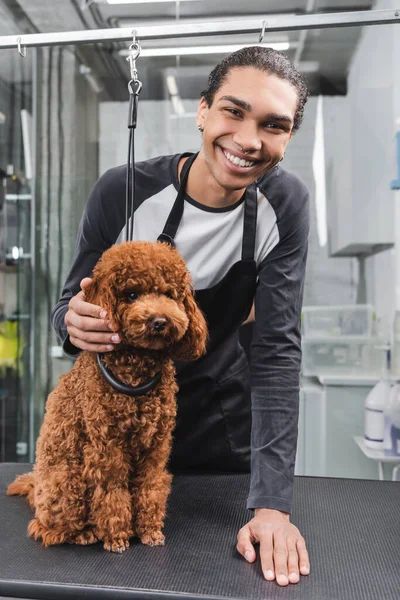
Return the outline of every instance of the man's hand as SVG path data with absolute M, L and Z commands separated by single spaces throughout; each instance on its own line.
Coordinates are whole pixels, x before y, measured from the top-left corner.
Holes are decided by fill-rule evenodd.
M 115 332 L 114 326 L 109 320 L 106 312 L 99 306 L 89 303 L 85 301 L 85 290 L 92 280 L 89 278 L 84 278 L 81 282 L 81 291 L 70 300 L 69 305 L 69 309 L 65 316 L 65 322 L 71 343 L 75 346 L 83 350 L 87 350 L 93 352 L 108 352 L 114 350 L 115 346 L 120 342 L 120 337 Z
M 299 573 L 303 575 L 308 575 L 310 571 L 309 559 L 305 541 L 296 527 L 290 522 L 288 514 L 276 510 L 259 508 L 255 510 L 255 516 L 239 532 L 237 538 L 237 550 L 250 562 L 255 562 L 256 554 L 253 544 L 259 542 L 260 546 L 260 555 L 262 570 L 265 578 L 270 581 L 276 579 L 277 583 L 282 586 L 298 582 L 300 577 Z

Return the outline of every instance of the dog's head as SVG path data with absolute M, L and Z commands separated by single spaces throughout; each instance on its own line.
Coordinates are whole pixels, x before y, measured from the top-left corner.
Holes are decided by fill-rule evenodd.
M 175 360 L 195 360 L 205 353 L 207 336 L 207 329 L 205 319 L 195 301 L 190 275 L 183 259 L 177 250 L 166 243 L 136 241 L 113 246 L 104 253 L 94 269 L 92 283 L 85 291 L 87 301 L 100 306 L 106 310 L 111 321 L 118 330 L 124 345 L 156 350 L 167 350 L 169 356 Z

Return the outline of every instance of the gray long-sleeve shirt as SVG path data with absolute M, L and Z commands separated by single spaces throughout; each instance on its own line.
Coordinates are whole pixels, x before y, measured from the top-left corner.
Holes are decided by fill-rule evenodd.
M 257 181 L 258 214 L 255 255 L 259 280 L 255 299 L 256 311 L 255 332 L 252 347 L 251 374 L 252 394 L 251 480 L 248 508 L 264 507 L 291 512 L 293 480 L 297 438 L 299 379 L 301 356 L 300 319 L 309 227 L 308 190 L 298 178 L 278 166 Z M 80 224 L 73 263 L 59 301 L 52 313 L 52 322 L 67 354 L 74 356 L 80 351 L 69 340 L 64 320 L 69 300 L 79 291 L 81 278 L 89 275 L 103 251 L 122 240 L 125 223 L 125 186 L 126 166 L 121 166 L 107 171 L 96 184 L 89 198 Z M 175 240 L 178 249 L 184 258 L 191 274 L 195 289 L 206 289 L 218 283 L 234 263 L 240 260 L 243 228 L 243 199 L 224 209 L 208 208 L 186 195 L 184 213 Z M 136 207 L 133 239 L 155 241 L 163 228 L 176 196 L 178 188 L 177 168 L 181 154 L 147 160 L 136 165 Z

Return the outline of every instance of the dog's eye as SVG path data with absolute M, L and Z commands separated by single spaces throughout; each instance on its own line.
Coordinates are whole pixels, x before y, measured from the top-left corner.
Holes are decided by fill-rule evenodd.
M 138 299 L 138 294 L 137 294 L 134 292 L 129 292 L 126 297 L 127 297 L 128 302 L 130 302 L 132 303 Z
M 171 299 L 174 299 L 174 296 L 172 292 L 171 291 L 167 291 L 166 293 L 165 291 L 165 296 L 166 296 Z

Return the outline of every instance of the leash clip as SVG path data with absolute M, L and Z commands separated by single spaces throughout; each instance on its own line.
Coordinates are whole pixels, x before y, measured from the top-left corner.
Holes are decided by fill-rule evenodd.
M 136 127 L 137 119 L 138 96 L 142 88 L 142 82 L 138 79 L 138 75 L 136 65 L 136 59 L 140 56 L 141 47 L 136 38 L 136 30 L 133 30 L 133 41 L 129 48 L 129 55 L 126 60 L 129 62 L 130 68 L 130 75 L 131 79 L 128 83 L 129 99 L 129 105 L 128 128 L 132 129 Z
M 136 65 L 136 61 L 139 56 L 141 51 L 141 47 L 139 42 L 136 38 L 136 30 L 133 30 L 133 41 L 129 48 L 129 56 L 125 59 L 129 62 L 130 68 L 130 80 L 128 86 L 129 92 L 139 94 L 142 84 L 139 80 Z

